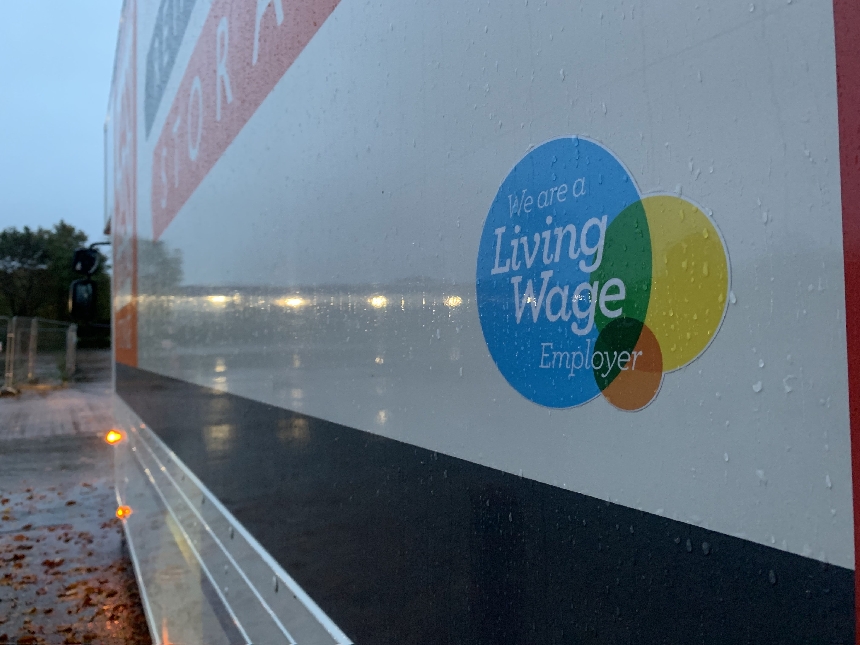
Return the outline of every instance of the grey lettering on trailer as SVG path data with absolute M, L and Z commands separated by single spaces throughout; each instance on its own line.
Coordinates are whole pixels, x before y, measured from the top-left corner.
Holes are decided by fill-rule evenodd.
M 146 136 L 148 137 L 173 67 L 196 0 L 162 0 L 158 10 L 155 26 L 147 55 L 146 66 L 144 109 Z

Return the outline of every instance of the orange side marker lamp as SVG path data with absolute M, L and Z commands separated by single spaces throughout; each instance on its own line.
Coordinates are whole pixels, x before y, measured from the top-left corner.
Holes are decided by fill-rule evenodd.
M 125 505 L 122 505 L 117 508 L 116 513 L 116 517 L 122 520 L 126 519 L 133 514 L 133 510 L 129 506 Z
M 114 445 L 122 441 L 124 437 L 123 433 L 112 428 L 105 436 L 105 440 L 109 445 Z

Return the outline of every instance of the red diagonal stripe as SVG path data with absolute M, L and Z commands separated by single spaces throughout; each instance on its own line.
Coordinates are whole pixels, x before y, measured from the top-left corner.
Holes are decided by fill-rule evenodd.
M 338 0 L 214 0 L 153 153 L 152 180 L 153 239 L 158 239 L 190 196 L 338 4 Z
M 860 470 L 860 3 L 856 0 L 834 0 L 834 11 L 840 155 L 845 283 L 849 400 L 854 516 L 855 564 L 855 617 L 856 633 L 860 638 L 860 592 L 860 579 L 857 575 L 857 565 L 860 561 Z

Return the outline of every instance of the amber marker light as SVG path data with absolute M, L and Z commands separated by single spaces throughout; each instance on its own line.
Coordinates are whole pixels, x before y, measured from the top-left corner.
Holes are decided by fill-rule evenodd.
M 107 433 L 105 437 L 105 441 L 109 444 L 114 445 L 120 442 L 123 438 L 123 434 L 121 432 L 112 429 Z
M 116 517 L 120 519 L 125 519 L 132 515 L 133 511 L 128 505 L 122 505 L 117 508 L 116 513 Z

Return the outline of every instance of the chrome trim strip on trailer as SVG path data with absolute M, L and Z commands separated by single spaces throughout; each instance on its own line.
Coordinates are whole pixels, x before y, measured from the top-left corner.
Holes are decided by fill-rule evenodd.
M 182 462 L 121 400 L 116 400 L 117 416 L 124 419 L 131 453 L 175 523 L 184 542 L 196 559 L 233 623 L 247 643 L 273 643 L 277 633 L 290 644 L 313 642 L 318 643 L 330 642 L 339 645 L 350 645 L 350 641 L 301 588 L 262 548 L 256 541 Z M 272 624 L 276 632 L 264 628 L 264 614 Z M 270 575 L 272 583 L 267 585 L 264 571 Z M 243 619 L 238 617 L 236 606 L 241 606 Z M 237 573 L 241 582 L 237 586 L 233 573 Z M 264 613 L 255 618 L 256 606 Z M 298 627 L 288 629 L 287 622 Z M 188 535 L 193 530 L 198 538 Z M 270 591 L 261 592 L 263 585 Z M 223 565 L 224 577 L 219 574 Z
M 133 538 L 127 526 L 125 521 L 122 521 L 123 534 L 128 548 L 133 567 L 135 578 L 137 583 L 146 620 L 150 635 L 153 641 L 153 645 L 162 645 L 162 641 L 159 633 L 153 621 L 153 614 L 146 589 L 141 576 L 141 570 L 134 544 Z M 115 489 L 115 495 L 118 506 L 123 506 L 123 501 L 120 496 L 119 489 Z
M 247 645 L 251 645 L 251 641 L 247 633 L 239 620 L 230 604 L 225 597 L 218 585 L 218 584 L 185 530 L 176 514 L 153 477 L 150 469 L 144 464 L 137 451 L 137 447 L 131 447 L 137 461 L 173 519 L 177 524 L 182 535 L 216 592 L 222 604 L 228 613 L 231 620 L 241 634 Z M 295 645 L 295 641 L 289 636 L 289 641 L 291 645 Z
M 263 549 L 257 541 L 235 518 L 198 478 L 194 473 L 185 466 L 176 454 L 165 445 L 158 435 L 142 424 L 150 439 L 166 452 L 182 471 L 207 498 L 212 504 L 231 524 L 231 529 L 235 529 L 272 570 L 279 581 L 283 582 L 285 586 L 305 607 L 326 630 L 338 645 L 349 645 L 353 644 L 347 637 L 280 565 Z M 207 531 L 218 544 L 266 609 L 288 638 L 292 639 L 280 621 L 239 566 L 222 541 L 217 538 L 193 504 L 165 468 L 147 443 L 143 443 L 153 456 Z M 133 431 L 138 434 L 136 427 Z

